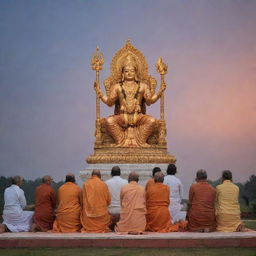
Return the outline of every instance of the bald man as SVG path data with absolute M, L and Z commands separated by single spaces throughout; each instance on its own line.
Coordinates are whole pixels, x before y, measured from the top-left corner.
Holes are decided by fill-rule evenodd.
M 68 233 L 73 232 L 80 232 L 81 228 L 80 215 L 81 211 L 82 199 L 82 193 L 81 189 L 75 182 L 75 175 L 71 173 L 66 175 L 65 185 L 64 183 L 58 190 L 57 199 L 58 205 L 56 213 L 56 218 L 53 225 L 53 232 L 64 232 Z
M 53 223 L 55 219 L 55 215 L 54 211 L 56 204 L 56 194 L 52 187 L 51 186 L 52 180 L 51 176 L 46 175 L 42 179 L 42 184 L 36 188 L 35 197 L 35 213 L 33 219 L 33 224 L 30 231 L 34 232 L 38 231 L 45 232 L 52 229 Z
M 197 183 L 191 185 L 189 192 L 189 208 L 187 213 L 188 221 L 188 230 L 192 232 L 213 232 L 216 228 L 215 207 L 216 191 L 207 181 L 207 174 L 205 170 L 202 169 L 197 171 L 196 178 Z
M 109 227 L 110 223 L 110 215 L 108 211 L 108 207 L 111 202 L 111 196 L 107 185 L 101 179 L 101 174 L 99 170 L 93 170 L 91 178 L 83 184 L 83 207 L 81 215 L 81 220 L 82 228 L 81 232 L 92 233 L 104 233 L 110 231 Z
M 163 184 L 164 179 L 164 175 L 160 170 L 154 174 L 154 183 L 149 186 L 146 192 L 146 197 L 147 215 L 146 213 L 147 225 L 146 230 L 154 232 L 173 232 L 186 229 L 187 222 L 179 222 L 175 224 L 172 224 L 172 218 L 169 211 L 168 207 L 170 203 L 169 195 L 170 193 L 170 189 L 168 185 Z
M 146 194 L 144 188 L 138 184 L 139 179 L 139 175 L 134 172 L 129 174 L 128 180 L 128 184 L 122 187 L 120 196 L 121 202 L 120 220 L 117 224 L 115 228 L 115 232 L 121 232 L 133 234 L 140 234 L 144 232 L 146 227 Z

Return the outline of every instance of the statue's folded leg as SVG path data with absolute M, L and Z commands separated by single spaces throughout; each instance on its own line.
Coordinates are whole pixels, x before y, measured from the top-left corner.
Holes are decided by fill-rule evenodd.
M 123 128 L 124 121 L 120 115 L 114 115 L 107 118 L 106 119 L 106 128 L 109 133 L 113 138 L 116 144 L 116 145 L 120 146 L 124 143 L 125 139 L 125 128 Z
M 152 133 L 155 127 L 156 123 L 156 122 L 155 118 L 151 117 L 152 116 L 140 114 L 138 117 L 136 124 L 136 133 L 135 131 L 136 139 L 137 143 L 141 146 L 148 146 L 147 141 L 147 140 Z

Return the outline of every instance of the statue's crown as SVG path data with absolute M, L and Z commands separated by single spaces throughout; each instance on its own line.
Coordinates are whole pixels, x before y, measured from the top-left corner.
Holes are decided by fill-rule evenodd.
M 126 66 L 132 66 L 136 68 L 138 68 L 137 65 L 136 59 L 130 54 L 128 54 L 124 59 L 122 63 L 122 68 Z

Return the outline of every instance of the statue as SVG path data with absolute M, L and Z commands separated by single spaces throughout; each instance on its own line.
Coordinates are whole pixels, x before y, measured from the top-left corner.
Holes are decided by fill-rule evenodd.
M 156 124 L 155 118 L 145 114 L 145 108 L 144 104 L 148 105 L 148 106 L 156 102 L 161 96 L 166 87 L 165 83 L 162 83 L 159 92 L 156 94 L 147 84 L 140 81 L 139 77 L 137 64 L 135 58 L 133 58 L 131 54 L 128 54 L 121 64 L 121 79 L 118 83 L 114 84 L 110 90 L 109 96 L 103 94 L 97 82 L 94 85 L 97 95 L 104 103 L 110 106 L 116 105 L 115 114 L 107 118 L 106 119 L 106 129 L 113 138 L 115 142 L 114 147 L 149 147 L 147 140 L 151 134 L 152 134 Z
M 111 64 L 111 76 L 104 81 L 106 95 L 101 91 L 99 80 L 99 73 L 104 63 L 104 58 L 102 53 L 100 53 L 98 47 L 92 59 L 92 69 L 96 71 L 96 80 L 94 84 L 94 88 L 96 92 L 96 128 L 95 135 L 96 139 L 94 148 L 95 154 L 87 158 L 88 163 L 150 163 L 175 163 L 176 159 L 167 153 L 166 138 L 166 126 L 164 118 L 164 93 L 166 86 L 164 76 L 167 72 L 167 66 L 159 57 L 156 67 L 158 72 L 161 76 L 161 84 L 157 94 L 155 91 L 157 84 L 156 79 L 148 74 L 148 70 L 147 63 L 143 54 L 134 47 L 129 39 L 123 48 L 118 51 L 113 58 Z M 160 120 L 146 114 L 146 107 L 154 103 L 161 98 L 160 107 Z M 108 106 L 115 106 L 114 114 L 105 118 L 100 118 L 100 100 Z

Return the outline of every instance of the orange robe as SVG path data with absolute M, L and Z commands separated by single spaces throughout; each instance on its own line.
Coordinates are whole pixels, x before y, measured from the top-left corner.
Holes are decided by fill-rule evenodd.
M 81 222 L 83 227 L 81 231 L 89 233 L 100 233 L 109 232 L 110 216 L 108 211 L 108 207 L 111 201 L 111 196 L 108 189 L 107 185 L 98 177 L 94 175 L 89 180 L 84 183 L 83 188 L 83 208 L 81 216 Z
M 49 185 L 44 183 L 42 184 L 36 188 L 35 197 L 35 212 L 33 218 L 33 222 L 39 227 L 41 231 L 47 231 L 52 229 L 52 227 L 55 217 L 54 211 L 56 204 L 56 194 L 52 187 Z
M 191 185 L 189 192 L 189 198 L 190 208 L 188 212 L 188 227 L 189 231 L 200 231 L 206 228 L 213 232 L 216 228 L 215 207 L 216 190 L 206 181 L 200 181 L 196 184 Z
M 82 192 L 80 187 L 74 183 L 72 182 L 67 182 L 61 186 L 58 190 L 58 207 L 57 209 L 56 218 L 53 225 L 53 232 L 79 232 L 81 229 L 81 225 L 80 218 L 82 199 L 81 200 L 82 195 Z
M 121 206 L 120 216 L 120 220 L 117 224 L 115 230 L 117 232 L 141 232 L 145 231 L 146 223 L 146 206 L 145 193 L 145 189 L 136 182 L 132 181 L 128 184 L 123 186 L 121 190 L 120 196 Z
M 157 182 L 158 183 L 151 184 L 148 188 L 147 192 L 146 193 L 146 200 L 147 212 L 146 216 L 147 224 L 146 230 L 154 232 L 166 232 L 179 231 L 179 224 L 172 224 L 170 213 L 168 207 L 170 202 L 169 198 L 170 190 L 168 186 L 164 184 Z
M 146 192 L 150 186 L 154 184 L 155 184 L 155 182 L 153 178 L 150 178 L 147 182 L 145 188 Z

